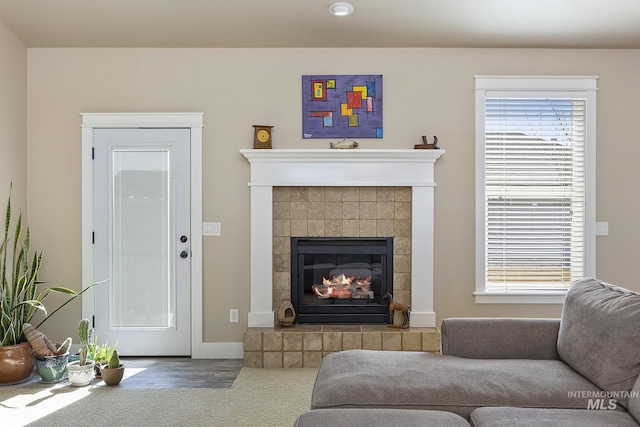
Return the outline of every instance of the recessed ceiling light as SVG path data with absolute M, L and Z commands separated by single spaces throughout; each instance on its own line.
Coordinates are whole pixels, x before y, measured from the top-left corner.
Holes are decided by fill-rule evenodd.
M 343 16 L 347 16 L 352 14 L 355 8 L 351 4 L 344 2 L 337 2 L 332 4 L 329 8 L 329 12 L 333 15 L 342 17 Z

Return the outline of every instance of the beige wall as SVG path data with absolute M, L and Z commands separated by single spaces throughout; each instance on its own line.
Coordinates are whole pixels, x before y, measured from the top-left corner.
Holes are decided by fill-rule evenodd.
M 326 148 L 328 140 L 301 140 L 301 74 L 382 74 L 384 78 L 384 140 L 359 139 L 360 148 L 412 148 L 423 135 L 437 135 L 446 153 L 436 164 L 435 219 L 435 308 L 438 318 L 453 316 L 559 316 L 560 306 L 475 305 L 472 295 L 474 285 L 474 74 L 566 75 L 598 75 L 598 183 L 597 220 L 609 222 L 609 236 L 598 237 L 597 266 L 599 278 L 640 291 L 634 267 L 640 233 L 637 219 L 640 207 L 632 186 L 640 180 L 640 169 L 635 164 L 640 155 L 636 101 L 640 92 L 640 50 L 372 49 L 28 49 L 28 189 L 29 219 L 39 244 L 46 250 L 44 277 L 55 283 L 80 288 L 81 266 L 81 205 L 80 112 L 169 111 L 203 111 L 205 115 L 203 160 L 204 220 L 222 222 L 222 236 L 204 238 L 204 339 L 211 342 L 241 341 L 249 307 L 249 164 L 237 150 L 252 147 L 253 124 L 273 124 L 274 148 Z M 77 305 L 56 320 L 56 338 L 75 330 L 81 307 Z M 228 309 L 240 308 L 240 324 L 228 324 Z M 623 201 L 617 187 L 628 189 L 629 200 Z
M 0 210 L 3 220 L 10 183 L 13 182 L 12 203 L 16 213 L 20 208 L 26 217 L 27 165 L 27 100 L 26 96 L 27 84 L 27 48 L 7 28 L 4 24 L 0 21 Z

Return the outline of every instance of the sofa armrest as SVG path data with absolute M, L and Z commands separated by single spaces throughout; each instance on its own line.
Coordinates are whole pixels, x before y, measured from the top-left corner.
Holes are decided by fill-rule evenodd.
M 539 359 L 550 360 L 559 359 L 557 348 L 558 335 L 560 324 L 560 319 L 509 318 L 451 318 L 443 320 L 441 330 L 442 354 L 466 358 L 487 359 Z

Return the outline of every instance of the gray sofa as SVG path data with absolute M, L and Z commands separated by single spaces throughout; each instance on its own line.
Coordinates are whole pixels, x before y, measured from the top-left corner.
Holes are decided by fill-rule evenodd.
M 378 425 L 429 426 L 445 426 L 472 425 L 477 427 L 548 426 L 639 426 L 640 412 L 640 294 L 607 284 L 590 277 L 574 282 L 567 293 L 561 319 L 463 318 L 442 321 L 442 356 L 427 353 L 354 350 L 335 353 L 325 357 L 318 372 L 312 395 L 311 410 L 300 416 L 294 426 L 301 427 L 344 425 L 369 427 Z

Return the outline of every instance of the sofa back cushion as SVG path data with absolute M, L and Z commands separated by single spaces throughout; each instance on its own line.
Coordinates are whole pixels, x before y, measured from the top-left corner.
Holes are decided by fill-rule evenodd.
M 624 395 L 619 397 L 618 402 L 627 408 L 628 399 L 624 396 L 625 392 L 630 392 L 640 372 L 640 294 L 602 282 L 591 277 L 576 281 L 568 290 L 563 309 L 558 338 L 558 354 L 562 360 L 601 389 L 612 392 L 620 392 Z

